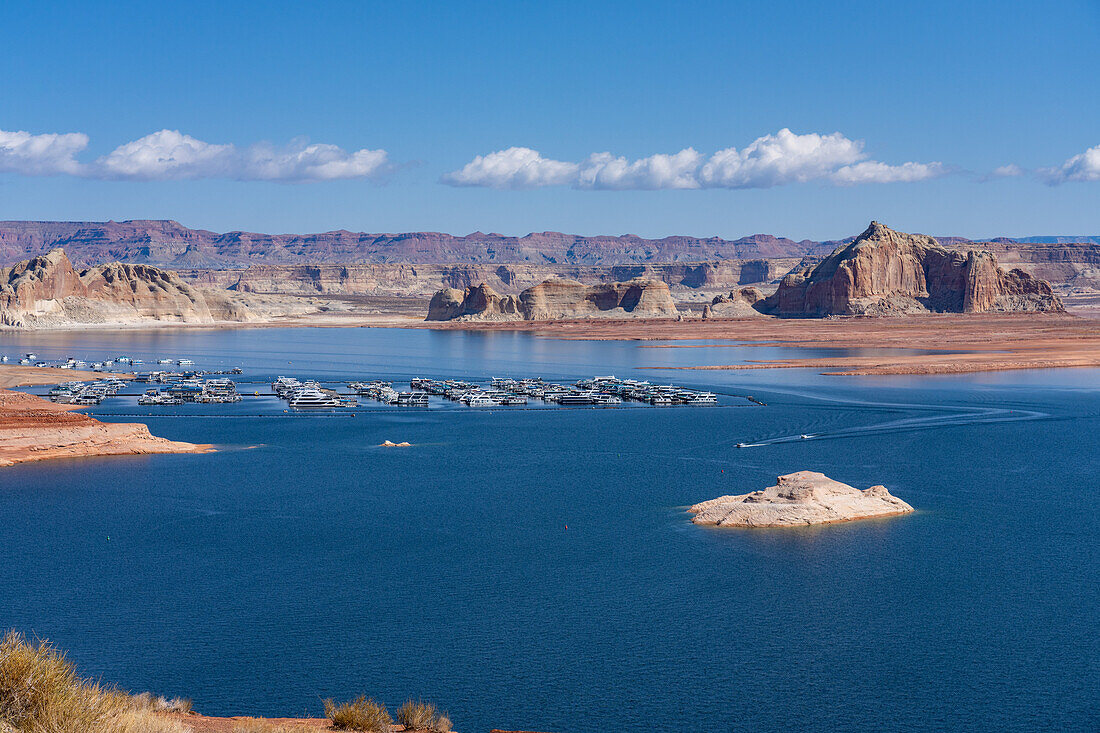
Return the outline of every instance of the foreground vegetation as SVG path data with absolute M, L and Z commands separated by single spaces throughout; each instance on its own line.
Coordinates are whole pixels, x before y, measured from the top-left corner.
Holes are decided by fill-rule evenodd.
M 192 728 L 170 713 L 192 713 L 190 701 L 178 698 L 170 700 L 147 693 L 137 695 L 78 676 L 74 665 L 48 641 L 29 641 L 17 632 L 10 632 L 0 640 L 0 733 L 191 733 Z M 385 705 L 363 696 L 337 705 L 332 699 L 324 702 L 325 714 L 334 729 L 372 733 L 390 733 L 393 720 Z M 427 733 L 449 733 L 452 722 L 432 704 L 409 699 L 397 712 L 398 721 L 406 730 Z M 232 733 L 301 733 L 302 728 L 282 725 L 259 718 L 245 718 L 236 723 Z
M 168 710 L 187 712 L 191 707 L 185 700 L 169 701 L 146 694 L 133 696 L 116 688 L 78 677 L 73 665 L 65 656 L 46 641 L 31 643 L 15 632 L 10 632 L 0 642 L 0 732 L 6 727 L 24 733 L 187 733 L 188 729 L 179 722 L 162 714 Z

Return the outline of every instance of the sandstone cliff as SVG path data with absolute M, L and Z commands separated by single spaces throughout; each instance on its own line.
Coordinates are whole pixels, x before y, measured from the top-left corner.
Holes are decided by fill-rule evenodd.
M 241 322 L 256 320 L 273 312 L 294 312 L 309 307 L 302 304 L 278 304 L 269 299 L 247 300 L 234 293 L 210 291 L 195 287 L 183 281 L 174 273 L 146 265 L 111 263 L 77 272 L 62 249 L 55 249 L 49 253 L 0 270 L 0 326 L 19 328 L 62 328 L 86 324 L 115 325 L 132 325 L 147 322 L 206 324 L 222 321 Z
M 962 312 L 966 313 L 1036 311 L 1063 311 L 1063 306 L 1048 284 L 1020 270 L 1002 271 L 991 252 L 972 250 L 964 253 L 940 247 L 932 237 L 897 232 L 873 221 L 868 229 L 850 243 L 839 247 L 820 263 L 785 276 L 776 292 L 760 305 L 761 310 L 779 315 L 822 316 L 835 314 L 875 316 L 933 312 Z
M 862 491 L 831 479 L 818 472 L 801 471 L 778 477 L 776 486 L 742 495 L 725 496 L 694 505 L 689 510 L 694 516 L 692 520 L 695 524 L 729 527 L 783 527 L 821 524 L 901 514 L 913 511 L 913 507 L 894 496 L 881 484 Z
M 667 285 L 662 282 L 642 279 L 598 284 L 589 286 L 571 280 L 551 279 L 523 291 L 517 296 L 501 295 L 485 284 L 461 290 L 448 288 L 438 291 L 431 300 L 427 320 L 552 320 L 598 318 L 675 317 L 678 312 Z
M 619 282 L 639 278 L 664 281 L 675 294 L 685 297 L 709 297 L 742 285 L 768 282 L 791 269 L 800 260 L 787 258 L 766 260 L 729 260 L 694 263 L 656 263 L 603 266 L 520 263 L 502 264 L 438 264 L 382 263 L 294 265 L 252 265 L 244 269 L 219 270 L 213 269 L 178 270 L 180 277 L 193 285 L 244 292 L 304 295 L 357 295 L 411 297 L 429 297 L 438 290 L 446 288 L 461 290 L 484 283 L 500 294 L 515 294 L 554 277 L 573 280 L 589 285 L 605 282 Z

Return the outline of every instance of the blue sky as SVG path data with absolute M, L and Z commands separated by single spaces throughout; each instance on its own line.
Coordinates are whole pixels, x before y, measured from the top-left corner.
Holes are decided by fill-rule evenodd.
M 526 233 L 532 231 L 740 236 L 761 231 L 794 237 L 831 238 L 857 233 L 873 218 L 904 230 L 963 235 L 1100 234 L 1100 1 L 1028 2 L 617 2 L 163 3 L 8 2 L 0 6 L 0 219 L 174 218 L 192 227 L 287 232 L 332 230 Z

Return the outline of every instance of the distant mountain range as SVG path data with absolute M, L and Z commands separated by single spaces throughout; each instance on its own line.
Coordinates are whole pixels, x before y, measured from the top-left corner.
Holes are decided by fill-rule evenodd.
M 0 265 L 10 264 L 63 247 L 70 258 L 87 266 L 114 261 L 183 269 L 217 269 L 240 268 L 254 264 L 391 263 L 420 264 L 510 264 L 610 266 L 636 264 L 823 257 L 855 237 L 834 241 L 794 240 L 760 233 L 734 240 L 677 236 L 651 240 L 633 235 L 610 236 L 584 236 L 550 232 L 533 233 L 519 238 L 478 232 L 463 236 L 434 232 L 386 234 L 359 233 L 342 230 L 315 234 L 267 234 L 235 231 L 224 233 L 192 229 L 170 220 L 133 220 L 118 222 L 60 222 L 16 221 L 0 222 Z M 1100 243 L 1100 236 L 1067 237 L 1041 236 L 1018 239 L 997 238 L 993 242 L 1056 244 L 1074 242 Z M 954 236 L 938 238 L 946 246 L 958 246 L 972 241 Z

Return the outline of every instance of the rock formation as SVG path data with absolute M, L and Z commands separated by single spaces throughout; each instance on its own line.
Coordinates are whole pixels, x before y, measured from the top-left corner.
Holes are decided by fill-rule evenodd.
M 435 293 L 430 301 L 427 321 L 439 321 L 459 319 L 496 320 L 515 320 L 520 318 L 517 297 L 512 295 L 502 296 L 486 284 L 482 284 L 462 290 L 454 288 L 445 288 Z
M 796 258 L 764 260 L 728 260 L 698 263 L 657 263 L 605 266 L 557 264 L 552 263 L 462 264 L 359 263 L 353 264 L 277 265 L 255 264 L 243 269 L 186 269 L 176 271 L 183 280 L 197 286 L 246 292 L 305 295 L 377 295 L 403 297 L 429 297 L 442 288 L 463 289 L 485 283 L 499 293 L 516 295 L 523 290 L 555 277 L 579 281 L 587 285 L 640 278 L 663 281 L 676 293 L 689 294 L 704 293 L 710 296 L 750 283 L 761 282 L 758 278 L 788 271 L 802 260 Z
M 852 315 L 895 315 L 932 312 L 962 312 L 966 313 L 1038 311 L 1063 311 L 1063 306 L 1048 284 L 1020 270 L 1002 271 L 991 253 L 974 249 L 965 253 L 944 249 L 930 237 L 897 232 L 873 221 L 868 229 L 852 242 L 839 247 L 819 264 L 785 276 L 775 294 L 766 299 L 760 309 L 777 315 L 822 316 L 835 314 Z
M 117 222 L 68 222 L 12 221 L 0 222 L 0 262 L 12 262 L 45 253 L 54 247 L 64 247 L 78 262 L 95 263 L 118 260 L 178 268 L 238 267 L 249 264 L 384 263 L 520 263 L 606 266 L 648 263 L 682 263 L 769 258 L 798 258 L 814 252 L 826 253 L 833 245 L 758 234 L 734 240 L 682 236 L 648 239 L 633 235 L 611 236 L 585 236 L 551 232 L 532 233 L 520 237 L 478 232 L 462 236 L 436 232 L 368 233 L 341 230 L 321 233 L 276 235 L 238 231 L 225 233 L 191 229 L 171 220 L 136 220 Z
M 174 273 L 149 266 L 114 263 L 101 265 L 78 272 L 61 248 L 48 253 L 0 270 L 0 326 L 20 328 L 61 328 L 84 324 L 132 325 L 147 322 L 166 322 L 203 324 L 221 321 L 236 322 L 259 320 L 256 308 L 265 313 L 273 303 L 270 299 L 253 299 L 249 301 L 234 293 L 204 290 L 185 283 Z M 301 309 L 303 305 L 288 306 L 290 310 Z
M 85 414 L 74 412 L 75 406 L 54 404 L 32 395 L 0 388 L 0 467 L 26 462 L 56 458 L 163 453 L 199 453 L 212 451 L 212 446 L 172 441 L 151 435 L 146 425 L 133 423 L 103 423 Z
M 692 520 L 695 524 L 728 527 L 784 527 L 822 524 L 913 512 L 913 507 L 894 496 L 882 485 L 874 486 L 862 491 L 831 479 L 818 472 L 801 471 L 777 477 L 777 485 L 743 495 L 725 496 L 694 505 L 689 510 L 694 516 Z
M 755 307 L 765 299 L 763 295 L 756 287 L 744 287 L 737 290 L 732 291 L 727 295 L 716 296 L 705 310 L 706 318 L 731 318 L 758 317 L 762 313 Z
M 431 299 L 427 320 L 550 320 L 598 318 L 654 317 L 658 318 L 675 317 L 678 313 L 667 284 L 658 281 L 639 279 L 622 282 L 604 283 L 588 286 L 572 280 L 551 279 L 521 292 L 518 296 L 502 296 L 485 284 L 460 290 L 447 288 L 439 291 Z

